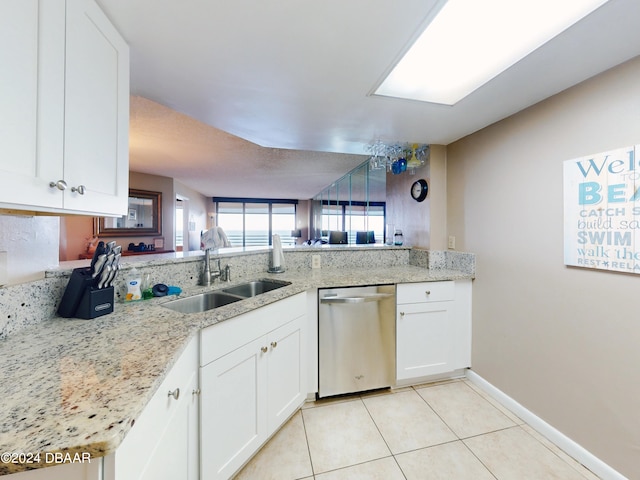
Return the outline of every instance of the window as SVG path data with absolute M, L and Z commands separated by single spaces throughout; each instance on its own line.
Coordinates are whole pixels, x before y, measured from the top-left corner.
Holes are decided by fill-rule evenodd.
M 243 246 L 261 246 L 270 245 L 272 233 L 270 227 L 270 217 L 269 204 L 257 203 L 244 203 L 244 241 Z M 224 228 L 225 225 L 218 224 Z
M 332 230 L 344 231 L 348 232 L 348 244 L 356 244 L 356 232 L 361 231 L 373 231 L 375 236 L 376 243 L 384 243 L 385 206 L 386 202 L 348 202 L 322 201 L 322 222 L 323 230 L 329 231 Z
M 272 244 L 272 234 L 278 234 L 281 238 L 283 246 L 295 246 L 295 238 L 291 237 L 291 231 L 296 228 L 296 200 L 241 199 L 213 197 L 216 207 L 217 223 L 225 232 L 232 245 L 236 247 L 257 246 L 268 246 Z

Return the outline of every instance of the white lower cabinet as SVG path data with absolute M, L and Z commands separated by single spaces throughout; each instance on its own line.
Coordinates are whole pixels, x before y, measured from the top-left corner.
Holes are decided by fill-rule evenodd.
M 197 386 L 198 378 L 198 339 L 194 338 L 173 367 L 147 406 L 114 454 L 105 458 L 105 480 L 172 480 L 176 479 L 199 480 L 199 425 L 198 410 L 199 394 Z
M 270 435 L 278 429 L 297 409 L 305 401 L 306 393 L 303 382 L 302 357 L 303 345 L 302 341 L 305 318 L 299 317 L 284 325 L 268 335 L 268 342 L 269 354 L 267 358 L 266 384 L 267 402 L 267 434 Z
M 396 349 L 397 381 L 404 381 L 441 374 L 464 368 L 470 367 L 471 329 L 471 280 L 432 282 L 401 284 L 397 286 L 396 336 Z
M 201 333 L 201 362 L 200 377 L 201 399 L 201 478 L 209 480 L 230 478 L 291 415 L 301 406 L 305 399 L 305 361 L 303 353 L 306 311 L 306 294 L 299 294 L 205 329 Z

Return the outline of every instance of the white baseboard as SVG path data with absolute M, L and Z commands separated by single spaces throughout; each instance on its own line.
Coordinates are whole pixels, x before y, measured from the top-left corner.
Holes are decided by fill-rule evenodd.
M 535 430 L 552 442 L 569 455 L 578 461 L 601 478 L 605 480 L 628 480 L 627 478 L 605 463 L 574 441 L 559 431 L 487 381 L 476 373 L 469 369 L 466 373 L 466 378 L 484 391 L 501 404 L 515 414 L 529 425 Z
M 466 374 L 467 368 L 457 369 L 457 370 L 440 374 L 433 375 L 421 377 L 415 377 L 410 379 L 404 380 L 397 380 L 395 385 L 392 386 L 392 388 L 400 388 L 435 382 L 442 380 L 446 380 L 460 378 L 465 378 Z

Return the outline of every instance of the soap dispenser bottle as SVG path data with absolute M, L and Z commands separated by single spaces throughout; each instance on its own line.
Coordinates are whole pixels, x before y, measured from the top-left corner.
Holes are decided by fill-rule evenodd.
M 404 237 L 401 229 L 395 229 L 394 236 L 394 245 L 399 246 L 403 245 L 404 241 Z

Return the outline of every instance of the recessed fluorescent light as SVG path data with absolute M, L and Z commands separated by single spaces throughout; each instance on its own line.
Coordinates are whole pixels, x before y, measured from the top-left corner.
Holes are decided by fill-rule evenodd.
M 374 94 L 452 105 L 460 100 L 596 9 L 609 0 L 448 0 L 439 12 L 378 88 Z

